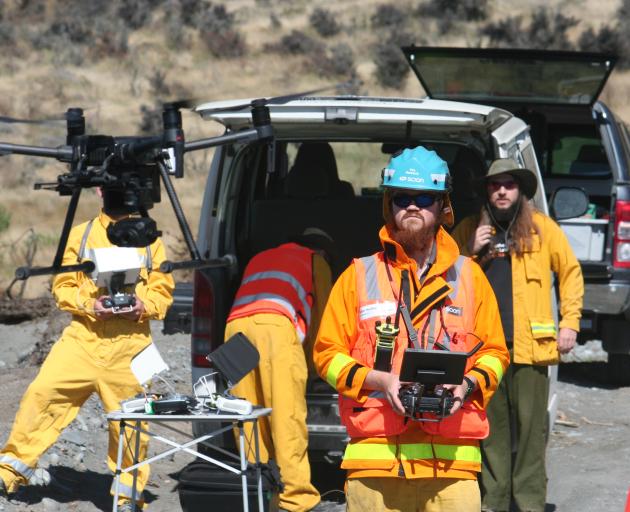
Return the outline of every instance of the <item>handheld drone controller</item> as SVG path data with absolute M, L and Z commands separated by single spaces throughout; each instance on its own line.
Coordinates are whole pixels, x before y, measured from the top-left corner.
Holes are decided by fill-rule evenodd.
M 453 396 L 451 391 L 440 388 L 436 391 L 435 386 L 428 387 L 423 384 L 417 383 L 414 383 L 401 386 L 399 393 L 399 398 L 405 410 L 405 416 L 415 420 L 433 421 L 422 417 L 424 413 L 432 413 L 440 419 L 448 416 L 454 403 Z
M 133 295 L 122 293 L 117 293 L 112 296 L 106 297 L 103 299 L 102 303 L 104 307 L 113 309 L 115 313 L 128 311 L 132 310 L 136 303 L 135 297 Z

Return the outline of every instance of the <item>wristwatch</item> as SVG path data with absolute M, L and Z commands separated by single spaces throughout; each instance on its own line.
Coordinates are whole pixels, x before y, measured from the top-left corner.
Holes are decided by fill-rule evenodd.
M 467 384 L 467 388 L 464 395 L 464 401 L 468 399 L 475 389 L 475 384 L 473 380 L 466 376 L 464 376 L 464 380 Z

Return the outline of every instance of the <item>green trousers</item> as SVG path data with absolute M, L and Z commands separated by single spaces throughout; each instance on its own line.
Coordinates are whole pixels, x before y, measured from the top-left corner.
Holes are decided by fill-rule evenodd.
M 481 443 L 482 451 L 482 462 L 481 487 L 483 508 L 499 511 L 509 511 L 512 498 L 521 512 L 543 512 L 545 507 L 547 478 L 545 464 L 545 457 L 547 433 L 547 406 L 549 390 L 548 371 L 546 366 L 511 364 L 503 378 L 497 391 L 490 401 L 487 411 L 490 427 L 490 436 Z

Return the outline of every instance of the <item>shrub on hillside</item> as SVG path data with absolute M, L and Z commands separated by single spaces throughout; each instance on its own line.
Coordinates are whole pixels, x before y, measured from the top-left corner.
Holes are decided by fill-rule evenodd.
M 428 17 L 437 18 L 448 16 L 457 21 L 482 21 L 488 18 L 490 13 L 490 8 L 488 4 L 488 0 L 426 0 L 420 4 L 417 10 L 418 14 Z
M 376 28 L 391 27 L 393 28 L 403 26 L 406 22 L 408 14 L 392 4 L 382 4 L 377 7 L 375 12 L 371 17 L 371 27 Z
M 581 34 L 577 42 L 578 49 L 582 51 L 610 53 L 618 56 L 621 52 L 621 42 L 618 33 L 611 27 L 607 25 L 603 25 L 598 31 L 595 31 L 590 27 Z
M 218 4 L 203 12 L 199 22 L 200 32 L 200 36 L 202 40 L 213 55 L 218 58 L 230 58 L 243 56 L 246 52 L 246 46 L 244 38 L 235 27 L 234 19 L 234 15 L 226 10 L 224 5 Z
M 396 32 L 389 39 L 382 43 L 378 43 L 373 47 L 374 53 L 374 61 L 376 65 L 375 76 L 379 84 L 392 88 L 399 88 L 411 69 L 405 59 L 400 47 L 408 45 L 413 42 L 413 38 L 410 34 L 403 32 Z
M 564 50 L 571 50 L 573 46 L 568 37 L 567 31 L 580 22 L 575 18 L 566 16 L 561 13 L 552 13 L 545 8 L 541 8 L 534 12 L 528 26 L 523 27 L 523 18 L 519 16 L 508 17 L 498 21 L 489 23 L 480 29 L 480 34 L 489 37 L 490 46 L 502 46 L 516 48 L 530 48 Z
M 52 50 L 54 60 L 58 63 L 68 63 L 81 66 L 86 58 L 93 60 L 109 57 L 119 57 L 127 54 L 129 30 L 120 18 L 113 16 L 96 16 L 93 10 L 93 4 L 86 8 L 82 2 L 81 7 L 66 13 L 59 9 L 54 13 L 52 23 L 39 25 L 29 32 L 30 43 L 37 48 L 47 48 Z M 94 2 L 98 6 L 100 2 Z
M 159 69 L 155 69 L 148 79 L 151 90 L 151 95 L 159 97 L 165 97 L 171 94 L 170 87 L 169 87 L 166 81 L 166 72 Z
M 128 41 L 129 37 L 129 30 L 120 19 L 97 18 L 92 25 L 90 44 L 87 46 L 92 56 L 98 59 L 110 57 L 120 57 L 126 55 L 129 49 Z
M 325 46 L 320 42 L 319 42 L 300 31 L 296 30 L 292 30 L 292 32 L 282 37 L 278 43 L 269 44 L 265 46 L 266 50 L 279 53 L 287 53 L 293 55 L 316 54 L 322 54 L 325 50 Z
M 311 68 L 319 74 L 326 77 L 351 77 L 356 75 L 353 51 L 349 45 L 345 43 L 341 43 L 331 47 L 328 51 L 312 54 L 310 60 Z
M 46 3 L 41 1 L 34 1 L 24 0 L 16 3 L 17 8 L 16 16 L 20 19 L 32 23 L 43 22 L 46 14 Z
M 120 4 L 118 8 L 118 15 L 128 28 L 136 30 L 146 25 L 149 21 L 156 2 L 153 0 L 120 0 Z
M 0 233 L 1 233 L 5 231 L 9 228 L 11 220 L 11 215 L 9 211 L 4 207 L 0 204 Z
M 163 129 L 162 113 L 159 105 L 157 105 L 152 108 L 144 104 L 140 106 L 141 120 L 138 127 L 141 135 L 153 135 L 161 133 Z
M 209 30 L 204 30 L 200 35 L 202 40 L 212 55 L 218 58 L 231 58 L 240 57 L 246 54 L 247 48 L 244 38 L 238 31 L 233 29 L 220 32 L 213 32 Z
M 200 21 L 204 13 L 210 10 L 212 6 L 211 2 L 207 0 L 174 0 L 173 4 L 176 6 L 179 5 L 179 13 L 182 21 L 185 25 L 197 28 L 201 28 L 201 23 Z
M 317 32 L 317 33 L 323 37 L 330 37 L 339 33 L 341 29 L 341 25 L 337 21 L 336 17 L 329 10 L 321 8 L 314 9 L 309 18 L 309 23 Z
M 620 59 L 618 65 L 621 69 L 630 68 L 630 42 L 627 36 L 630 31 L 630 0 L 622 0 L 620 6 L 617 11 L 617 24 L 616 31 L 619 37 L 619 53 Z
M 427 0 L 418 6 L 417 13 L 421 16 L 435 18 L 437 22 L 437 26 L 439 34 L 445 34 L 452 31 L 458 22 L 481 21 L 488 18 L 490 9 L 488 5 L 488 0 Z
M 270 19 L 270 24 L 272 29 L 279 29 L 282 27 L 282 23 L 280 19 L 276 14 L 272 12 L 269 17 Z
M 7 22 L 2 21 L 0 24 L 0 47 L 5 48 L 10 48 L 14 46 L 16 42 L 16 34 L 15 27 L 11 24 Z

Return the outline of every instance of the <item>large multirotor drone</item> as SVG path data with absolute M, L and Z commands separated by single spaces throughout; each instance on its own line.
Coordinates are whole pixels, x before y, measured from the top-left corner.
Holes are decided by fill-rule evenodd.
M 84 111 L 80 108 L 69 108 L 62 117 L 67 126 L 66 144 L 53 148 L 0 142 L 0 154 L 19 154 L 56 159 L 69 165 L 68 171 L 58 176 L 55 183 L 35 183 L 35 189 L 48 189 L 70 198 L 61 234 L 52 265 L 44 267 L 18 267 L 15 274 L 16 279 L 23 280 L 35 276 L 79 271 L 89 273 L 95 269 L 92 261 L 62 266 L 63 257 L 81 193 L 84 188 L 100 187 L 103 195 L 103 206 L 105 213 L 126 217 L 109 225 L 107 232 L 109 240 L 115 245 L 125 247 L 144 247 L 154 242 L 161 233 L 147 212 L 161 199 L 161 184 L 167 193 L 191 258 L 180 262 L 164 261 L 160 267 L 161 272 L 171 272 L 177 269 L 192 269 L 232 265 L 232 256 L 205 260 L 200 254 L 172 183 L 172 177 L 180 178 L 184 177 L 184 157 L 185 153 L 237 142 L 256 142 L 272 144 L 274 136 L 268 105 L 277 105 L 324 90 L 320 89 L 301 93 L 271 98 L 261 98 L 238 105 L 216 109 L 214 113 L 250 109 L 253 128 L 186 143 L 182 126 L 181 109 L 194 106 L 191 100 L 178 101 L 164 104 L 162 109 L 163 131 L 160 135 L 119 137 L 86 134 Z M 43 123 L 51 120 L 31 120 L 0 116 L 0 123 Z

